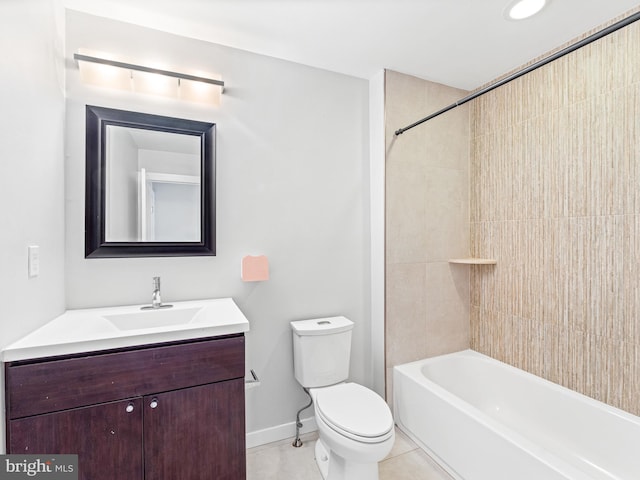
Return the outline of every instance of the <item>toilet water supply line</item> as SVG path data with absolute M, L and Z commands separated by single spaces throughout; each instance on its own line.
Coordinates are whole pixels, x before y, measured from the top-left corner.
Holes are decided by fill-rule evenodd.
M 520 70 L 500 80 L 465 97 L 446 107 L 419 120 L 408 126 L 395 131 L 396 137 L 408 130 L 413 128 L 470 101 L 520 77 L 574 51 L 618 30 L 640 19 L 640 11 L 609 26 L 583 39 Z
M 292 444 L 292 446 L 297 448 L 302 446 L 303 444 L 300 438 L 300 429 L 303 425 L 300 420 L 300 416 L 301 412 L 308 408 L 312 405 L 313 401 L 309 391 L 307 388 L 303 387 L 303 389 L 309 397 L 309 403 L 298 411 L 296 417 L 296 436 Z

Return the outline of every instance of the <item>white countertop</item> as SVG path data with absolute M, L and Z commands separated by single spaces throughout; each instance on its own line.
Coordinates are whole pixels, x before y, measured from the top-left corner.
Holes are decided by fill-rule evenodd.
M 150 344 L 241 333 L 249 331 L 249 322 L 231 298 L 175 302 L 170 302 L 174 307 L 157 310 L 141 310 L 141 305 L 72 310 L 68 311 L 2 350 L 2 361 L 6 362 L 111 349 Z M 173 317 L 181 319 L 173 323 Z

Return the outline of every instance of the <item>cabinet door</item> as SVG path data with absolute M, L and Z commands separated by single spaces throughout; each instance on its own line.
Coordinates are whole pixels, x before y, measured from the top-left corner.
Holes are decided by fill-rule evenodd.
M 147 480 L 244 480 L 246 476 L 244 398 L 244 379 L 235 379 L 145 397 L 144 416 L 145 444 L 145 475 Z
M 142 398 L 135 399 L 96 405 L 53 413 L 10 420 L 8 428 L 8 452 L 16 454 L 78 454 L 79 480 L 143 480 L 142 441 Z

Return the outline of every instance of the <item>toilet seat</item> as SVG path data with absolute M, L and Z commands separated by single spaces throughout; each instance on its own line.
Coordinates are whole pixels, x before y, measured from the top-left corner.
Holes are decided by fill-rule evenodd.
M 393 419 L 389 407 L 381 397 L 371 390 L 361 385 L 354 383 L 345 383 L 318 389 L 315 398 L 316 412 L 332 430 L 346 437 L 362 443 L 379 443 L 389 438 L 393 433 Z

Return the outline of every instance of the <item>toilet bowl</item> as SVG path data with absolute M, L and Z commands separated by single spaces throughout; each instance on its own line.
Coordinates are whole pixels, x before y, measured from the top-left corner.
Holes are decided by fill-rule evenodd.
M 316 461 L 324 480 L 378 480 L 378 463 L 390 452 L 395 440 L 394 422 L 388 405 L 377 393 L 359 384 L 347 381 L 349 366 L 352 322 L 342 316 L 292 322 L 294 350 L 294 373 L 299 383 L 308 390 L 314 405 L 319 434 L 315 449 Z
M 316 459 L 325 480 L 374 480 L 378 478 L 378 463 L 390 452 L 395 440 L 394 425 L 390 410 L 384 400 L 374 392 L 356 383 L 343 383 L 334 386 L 310 389 L 316 412 L 316 421 L 319 431 L 319 439 L 316 445 Z

